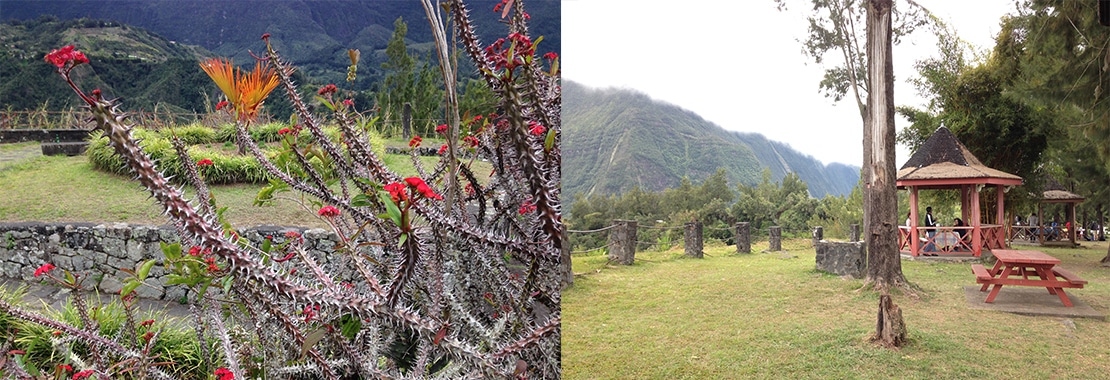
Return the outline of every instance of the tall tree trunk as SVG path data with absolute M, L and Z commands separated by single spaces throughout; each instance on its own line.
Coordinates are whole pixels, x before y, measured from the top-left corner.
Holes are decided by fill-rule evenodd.
M 886 347 L 899 347 L 905 341 L 906 331 L 901 312 L 886 292 L 891 287 L 903 288 L 906 282 L 902 273 L 897 241 L 897 204 L 896 189 L 894 107 L 892 48 L 892 0 L 869 0 L 867 11 L 867 45 L 869 93 L 867 119 L 870 125 L 870 155 L 868 187 L 866 193 L 870 204 L 865 215 L 868 252 L 868 281 L 883 293 L 880 302 L 874 340 Z
M 871 143 L 870 167 L 864 171 L 871 176 L 865 182 L 871 184 L 866 190 L 866 196 L 870 203 L 869 212 L 864 217 L 868 224 L 865 230 L 866 241 L 868 248 L 868 279 L 880 288 L 905 285 L 897 243 L 897 206 L 896 187 L 893 82 L 891 15 L 892 0 L 869 0 L 867 21 L 868 92 L 868 119 L 871 126 L 869 139 Z

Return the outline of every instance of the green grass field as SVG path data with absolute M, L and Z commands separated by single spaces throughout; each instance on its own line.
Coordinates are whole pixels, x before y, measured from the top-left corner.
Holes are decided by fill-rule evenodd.
M 65 157 L 39 157 L 7 163 L 0 171 L 0 222 L 29 221 L 52 222 L 80 222 L 148 224 L 160 225 L 168 222 L 143 188 L 127 177 L 94 170 L 85 156 Z M 210 188 L 221 206 L 229 206 L 228 218 L 237 228 L 264 224 L 289 226 L 326 227 L 325 223 L 317 218 L 314 210 L 304 210 L 295 200 L 300 196 L 293 192 L 278 193 L 279 199 L 272 205 L 259 207 L 252 204 L 261 185 L 216 185 Z M 387 154 L 383 158 L 386 164 L 403 176 L 416 175 L 409 156 Z M 439 157 L 421 157 L 422 164 L 429 170 L 438 162 Z M 27 144 L 0 144 L 0 148 L 9 151 L 28 146 Z M 483 167 L 475 170 L 479 173 L 489 173 L 489 163 L 477 163 Z M 192 187 L 185 187 L 186 194 L 191 200 L 193 196 Z
M 1106 321 L 1027 316 L 969 309 L 961 287 L 976 284 L 968 263 L 931 263 L 903 260 L 903 271 L 909 280 L 924 289 L 920 300 L 897 294 L 894 301 L 902 308 L 910 343 L 900 350 L 882 349 L 867 342 L 868 335 L 874 331 L 879 297 L 873 292 L 858 292 L 863 280 L 847 279 L 816 271 L 813 248 L 797 248 L 785 253 L 734 254 L 734 246 L 706 248 L 706 259 L 683 259 L 681 250 L 637 253 L 638 264 L 626 267 L 607 266 L 602 255 L 574 256 L 575 285 L 563 293 L 562 357 L 564 379 L 692 379 L 803 378 L 926 379 L 949 378 L 1050 378 L 1093 379 L 1110 377 L 1110 326 Z M 1110 268 L 1100 267 L 1098 261 L 1107 254 L 1106 241 L 1083 249 L 1043 249 L 1063 261 L 1062 265 L 1090 282 L 1085 288 L 1067 291 L 1101 312 L 1110 312 Z M 789 246 L 804 247 L 809 243 L 796 241 Z M 767 247 L 755 246 L 755 253 Z

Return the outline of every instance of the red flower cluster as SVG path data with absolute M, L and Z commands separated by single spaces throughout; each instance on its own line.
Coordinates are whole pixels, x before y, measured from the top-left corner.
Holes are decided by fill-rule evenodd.
M 354 105 L 354 103 L 352 99 L 346 99 L 342 101 L 343 104 L 349 107 L 353 107 Z
M 201 254 L 201 248 L 198 246 L 194 246 L 192 247 L 191 247 L 188 253 L 189 255 L 194 256 L 200 256 Z
M 63 365 L 58 365 L 57 368 L 67 372 L 73 371 L 73 367 L 67 364 L 61 364 Z
M 270 38 L 271 34 L 269 33 L 264 33 L 261 37 L 262 40 L 266 40 L 266 39 Z
M 50 263 L 45 263 L 37 269 L 34 273 L 34 277 L 38 277 L 49 272 L 54 269 L 56 269 L 54 265 Z
M 54 65 L 59 68 L 65 67 L 67 63 L 72 61 L 74 66 L 80 64 L 90 62 L 82 52 L 74 50 L 75 46 L 73 45 L 69 45 L 59 49 L 53 50 L 45 56 L 44 60 Z
M 435 193 L 421 178 L 417 177 L 409 177 L 404 180 L 410 187 L 414 188 L 417 192 L 421 193 L 424 197 L 436 199 L 444 199 L 440 195 Z
M 198 167 L 205 166 L 210 166 L 214 165 L 213 161 L 209 159 L 205 158 L 198 161 L 197 164 Z
M 337 92 L 338 91 L 337 87 L 333 84 L 329 84 L 322 87 L 318 90 L 318 94 L 320 95 L 333 94 Z
M 230 102 L 226 101 L 219 101 L 216 106 L 216 110 L 219 111 L 228 106 Z
M 558 54 L 554 52 L 548 52 L 543 55 L 543 58 L 550 60 L 554 60 L 558 58 Z
M 210 272 L 215 272 L 219 270 L 219 268 L 215 263 L 215 257 L 208 257 L 203 260 L 208 264 L 207 270 Z
M 326 217 L 335 217 L 340 215 L 340 211 L 331 205 L 322 207 L 318 212 L 318 215 Z
M 390 193 L 391 198 L 394 203 L 400 204 L 401 201 L 409 199 L 408 198 L 405 192 L 405 186 L 398 182 L 394 182 L 384 186 L 384 189 Z
M 278 131 L 279 135 L 283 136 L 288 134 L 294 136 L 298 135 L 299 130 L 295 129 L 285 128 L 283 128 Z
M 415 135 L 409 142 L 409 147 L 414 148 L 419 147 L 422 141 L 422 139 L 419 135 Z
M 527 214 L 533 212 L 537 209 L 537 206 L 531 202 L 531 198 L 523 202 L 518 211 L 522 215 Z
M 444 144 L 438 149 L 437 154 L 442 155 L 447 151 L 448 147 L 446 144 Z
M 234 380 L 234 375 L 232 371 L 222 367 L 217 369 L 213 374 L 217 376 L 218 380 Z
M 467 136 L 463 138 L 463 142 L 470 146 L 471 148 L 476 147 L 479 145 L 479 141 L 476 137 L 472 136 Z
M 531 57 L 534 53 L 534 47 L 530 38 L 519 33 L 514 33 L 508 34 L 508 39 L 504 38 L 499 39 L 485 49 L 486 58 L 490 60 L 494 64 L 496 69 L 507 69 L 510 71 L 516 67 L 524 64 L 524 57 Z M 510 46 L 506 47 L 504 42 L 510 42 Z M 508 56 L 511 51 L 513 56 Z
M 493 9 L 494 12 L 501 12 L 503 7 L 504 7 L 512 0 L 501 0 Z
M 285 238 L 290 239 L 297 239 L 301 237 L 301 236 L 302 235 L 295 231 L 289 231 L 284 234 Z
M 141 337 L 144 341 L 149 342 L 152 337 L 153 337 L 154 333 L 149 331 L 142 336 Z
M 149 326 L 153 324 L 156 321 L 152 319 L 149 320 L 146 320 L 140 323 L 140 324 L 141 327 L 145 326 Z
M 86 379 L 87 378 L 91 376 L 94 372 L 94 370 L 85 370 L 74 374 L 72 378 L 72 380 Z
M 305 323 L 309 322 L 316 317 L 317 313 L 319 310 L 319 305 L 309 305 L 303 309 L 302 313 L 305 317 L 304 318 Z
M 539 136 L 543 134 L 546 130 L 547 129 L 543 126 L 539 124 L 534 122 L 530 122 L 530 133 L 535 136 Z
M 448 128 L 446 124 L 440 124 L 442 125 L 438 125 L 435 129 L 436 132 L 442 134 L 446 134 Z

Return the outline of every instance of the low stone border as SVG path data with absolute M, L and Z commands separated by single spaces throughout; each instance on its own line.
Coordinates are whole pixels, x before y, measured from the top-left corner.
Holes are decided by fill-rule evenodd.
M 91 130 L 75 129 L 0 129 L 0 143 L 14 143 L 35 141 L 42 142 L 74 142 L 87 140 Z
M 122 287 L 121 279 L 127 275 L 119 270 L 123 268 L 134 269 L 140 263 L 148 259 L 158 260 L 146 282 L 151 286 L 141 286 L 136 289 L 137 296 L 144 298 L 178 301 L 189 295 L 189 290 L 181 285 L 165 285 L 169 278 L 162 266 L 163 256 L 160 243 L 179 243 L 177 232 L 169 226 L 130 225 L 126 224 L 56 223 L 23 222 L 19 223 L 0 223 L 0 276 L 34 282 L 43 281 L 33 276 L 34 271 L 45 263 L 51 263 L 62 269 L 70 270 L 86 278 L 85 287 L 94 287 L 103 292 L 118 293 Z M 347 262 L 347 255 L 335 255 L 335 247 L 339 239 L 332 231 L 294 227 L 261 226 L 238 231 L 257 248 L 270 235 L 275 243 L 285 242 L 285 232 L 295 231 L 304 237 L 302 247 L 330 273 L 339 275 L 336 281 L 353 278 L 354 274 Z M 310 281 L 308 271 L 300 271 L 296 276 Z

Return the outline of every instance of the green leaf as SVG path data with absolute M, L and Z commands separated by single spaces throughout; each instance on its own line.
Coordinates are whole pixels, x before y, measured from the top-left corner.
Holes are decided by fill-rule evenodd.
M 408 234 L 406 233 L 402 233 L 399 238 L 399 243 L 398 245 L 399 247 L 404 245 L 408 237 Z
M 186 284 L 188 280 L 184 277 L 180 275 L 176 274 L 169 274 L 167 280 L 166 285 Z
M 262 245 L 260 249 L 264 252 L 266 253 L 270 253 L 272 249 L 272 241 L 269 239 L 264 239 Z
M 311 333 L 305 337 L 303 346 L 302 346 L 299 357 L 303 359 L 308 351 L 312 348 L 311 347 L 321 340 L 322 340 L 326 333 L 326 330 L 322 328 L 318 328 Z
M 388 215 L 391 220 L 399 227 L 401 227 L 401 212 L 397 205 L 393 201 L 388 192 L 381 192 L 379 194 L 382 201 L 386 206 Z
M 230 294 L 230 288 L 233 282 L 233 276 L 229 275 L 223 278 L 223 290 L 225 294 Z
M 181 256 L 182 252 L 180 243 L 167 244 L 164 242 L 160 242 L 160 246 L 163 253 L 166 258 L 172 261 L 176 261 Z
M 545 138 L 544 147 L 545 152 L 550 152 L 554 146 L 555 138 L 555 131 L 553 128 L 549 128 L 547 135 Z
M 155 259 L 151 259 L 144 261 L 141 265 L 138 270 L 137 276 L 140 281 L 146 279 L 151 269 L 155 263 Z
M 371 206 L 372 204 L 371 198 L 365 194 L 356 194 L 351 200 L 350 205 L 353 207 L 360 207 Z
M 72 274 L 72 273 L 67 270 L 65 272 L 64 270 L 66 282 L 70 284 L 72 284 L 76 283 L 76 279 Z
M 134 279 L 129 279 L 120 292 L 121 295 L 125 295 L 129 294 L 136 289 L 142 284 Z
M 351 314 L 346 314 L 341 317 L 339 322 L 341 334 L 348 339 L 354 339 L 361 327 L 361 319 Z

